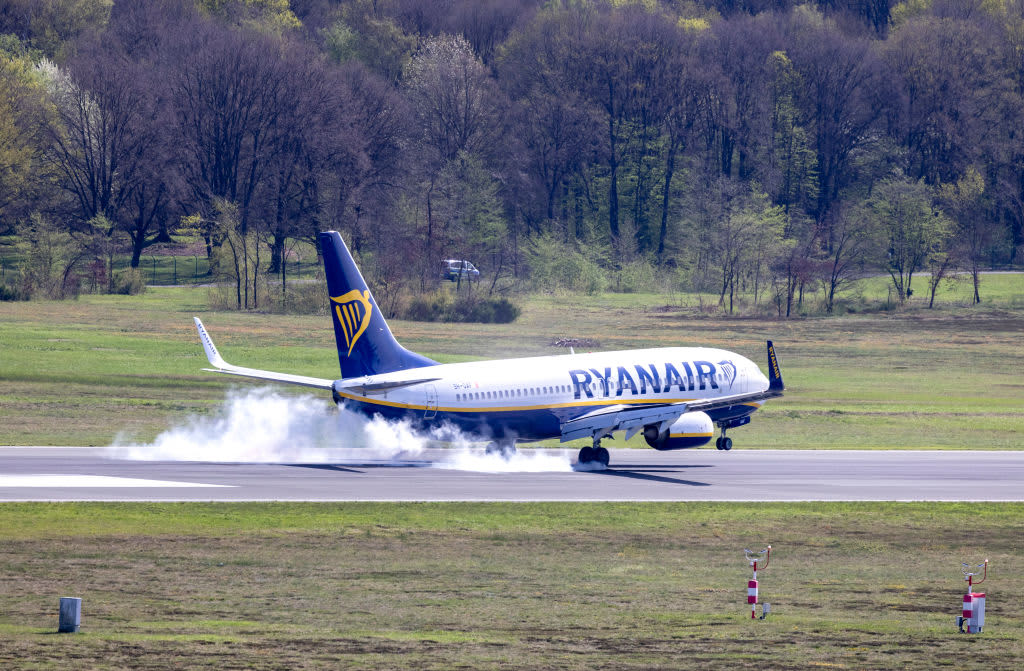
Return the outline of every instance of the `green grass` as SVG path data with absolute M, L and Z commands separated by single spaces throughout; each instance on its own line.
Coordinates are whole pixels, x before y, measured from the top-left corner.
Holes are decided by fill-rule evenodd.
M 761 669 L 768 668 L 928 669 L 943 668 L 1017 669 L 1024 654 L 1024 579 L 1014 569 L 1024 535 L 1024 506 L 1016 504 L 723 504 L 8 504 L 0 505 L 4 568 L 0 580 L 0 668 L 65 668 L 70 657 L 81 668 L 367 668 Z M 963 592 L 959 561 L 977 562 L 989 558 L 987 630 L 980 636 L 957 635 L 953 621 Z M 766 621 L 750 621 L 744 590 L 750 574 L 741 549 L 773 544 L 771 564 L 759 573 L 762 600 L 771 602 L 773 613 Z M 83 598 L 82 633 L 55 637 L 57 598 L 68 594 Z
M 764 363 L 764 339 L 775 340 L 788 390 L 785 398 L 766 404 L 750 425 L 732 434 L 738 447 L 945 448 L 1017 448 L 1024 428 L 1024 384 L 1018 374 L 1024 367 L 1020 336 L 1024 329 L 1024 311 L 1011 305 L 1024 291 L 1024 275 L 992 275 L 992 289 L 1002 303 L 931 310 L 912 308 L 896 312 L 787 320 L 711 317 L 662 295 L 523 296 L 523 316 L 511 325 L 390 322 L 398 338 L 408 347 L 444 362 L 562 353 L 551 344 L 562 337 L 589 338 L 601 350 L 680 345 L 717 345 Z M 227 360 L 240 365 L 324 377 L 337 376 L 337 357 L 329 319 L 321 317 L 207 311 L 208 290 L 203 288 L 155 288 L 138 297 L 85 295 L 74 301 L 0 303 L 0 444 L 106 445 L 121 433 L 146 442 L 188 415 L 208 413 L 220 406 L 229 387 L 250 384 L 200 371 L 207 364 L 191 322 L 199 314 Z M 644 446 L 636 437 L 629 445 Z

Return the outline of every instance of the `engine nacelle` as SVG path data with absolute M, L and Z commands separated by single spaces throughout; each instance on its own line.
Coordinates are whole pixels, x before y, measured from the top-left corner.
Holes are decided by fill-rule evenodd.
M 657 450 L 674 450 L 701 446 L 710 442 L 714 434 L 714 424 L 710 417 L 704 412 L 690 412 L 684 414 L 665 431 L 659 432 L 660 425 L 650 425 L 646 426 L 643 433 L 646 441 L 651 447 Z

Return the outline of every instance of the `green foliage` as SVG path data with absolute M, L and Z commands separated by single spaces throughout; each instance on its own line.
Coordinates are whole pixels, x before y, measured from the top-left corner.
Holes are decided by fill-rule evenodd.
M 495 323 L 506 324 L 515 321 L 521 313 L 521 309 L 505 297 L 494 298 L 492 297 L 475 299 L 471 297 L 461 297 L 455 304 L 453 312 L 458 317 L 455 321 L 482 323 Z
M 213 15 L 234 18 L 244 25 L 251 27 L 264 32 L 280 35 L 288 31 L 301 27 L 301 23 L 291 10 L 289 0 L 197 0 L 197 6 L 202 10 Z
M 405 33 L 391 18 L 374 12 L 371 3 L 364 1 L 347 4 L 341 9 L 342 16 L 322 31 L 321 37 L 329 57 L 340 64 L 356 59 L 389 81 L 397 82 L 410 59 L 417 42 L 416 37 Z
M 18 247 L 25 258 L 21 269 L 21 291 L 23 295 L 57 299 L 77 297 L 81 289 L 80 279 L 73 273 L 85 254 L 83 247 L 65 228 L 38 214 L 34 214 L 28 224 L 24 227 Z
M 812 208 L 818 196 L 818 181 L 817 158 L 810 135 L 801 123 L 801 114 L 796 102 L 802 86 L 801 80 L 786 52 L 776 51 L 769 56 L 768 62 L 774 73 L 772 88 L 774 102 L 772 118 L 773 138 L 771 169 L 771 179 L 777 185 L 774 190 L 776 203 L 804 208 Z
M 12 301 L 29 300 L 31 295 L 24 293 L 18 286 L 10 286 L 6 284 L 0 283 L 0 301 Z
M 123 295 L 137 295 L 145 292 L 146 286 L 140 268 L 128 268 L 114 273 L 113 280 L 112 293 Z
M 511 323 L 520 315 L 521 309 L 507 298 L 481 297 L 465 294 L 454 299 L 449 292 L 441 290 L 436 292 L 415 295 L 410 299 L 407 307 L 401 314 L 402 318 L 414 321 L 437 322 L 490 323 Z
M 327 52 L 331 59 L 339 63 L 344 63 L 357 58 L 360 50 L 360 36 L 342 20 L 339 20 L 327 28 L 323 29 L 322 34 Z
M 590 295 L 598 294 L 606 290 L 609 284 L 606 273 L 592 256 L 583 253 L 574 244 L 561 242 L 554 234 L 544 234 L 531 239 L 526 254 L 530 280 L 534 288 L 541 291 L 573 291 Z
M 35 72 L 32 61 L 25 57 L 0 54 L 0 218 L 8 210 L 23 209 L 16 206 L 31 201 L 37 183 L 44 180 L 48 173 L 41 156 L 41 149 L 44 125 L 49 108 L 44 87 Z
M 891 23 L 894 29 L 898 28 L 914 18 L 925 15 L 929 12 L 934 0 L 906 0 L 895 5 L 891 11 Z
M 280 284 L 267 277 L 265 283 L 267 299 L 262 302 L 262 309 L 270 313 L 296 315 L 327 315 L 329 308 L 328 294 L 325 279 L 319 274 L 315 281 L 306 281 L 290 283 L 285 291 Z
M 6 0 L 7 11 L 21 22 L 20 28 L 27 36 L 31 48 L 39 50 L 52 58 L 62 58 L 70 48 L 69 43 L 82 34 L 88 31 L 99 31 L 107 24 L 113 4 L 113 0 Z
M 480 158 L 462 150 L 455 159 L 448 164 L 442 173 L 442 185 L 447 197 L 438 204 L 440 216 L 444 217 L 450 242 L 457 246 L 467 246 L 471 249 L 486 252 L 497 251 L 507 236 L 508 229 L 498 195 L 498 184 Z
M 913 275 L 932 264 L 937 255 L 945 253 L 948 238 L 952 232 L 952 223 L 940 209 L 935 206 L 933 189 L 921 181 L 912 181 L 900 178 L 889 178 L 877 186 L 872 197 L 866 201 L 863 213 L 873 223 L 875 241 L 880 245 L 875 253 L 879 263 L 889 272 L 900 303 L 910 295 Z
M 448 292 L 438 291 L 433 293 L 417 294 L 411 298 L 407 307 L 401 314 L 402 318 L 411 320 L 432 322 L 437 321 L 446 321 L 443 317 L 449 313 L 453 300 Z
M 659 281 L 659 270 L 652 264 L 643 258 L 630 261 L 622 265 L 621 269 L 616 275 L 617 280 L 615 288 L 618 292 L 629 293 L 648 293 L 655 292 L 664 286 L 664 282 Z

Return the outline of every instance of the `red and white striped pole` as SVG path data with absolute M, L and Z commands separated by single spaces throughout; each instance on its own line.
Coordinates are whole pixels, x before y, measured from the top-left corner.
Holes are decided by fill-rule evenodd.
M 756 610 L 758 598 L 758 586 L 757 575 L 758 565 L 761 557 L 764 556 L 764 564 L 761 566 L 762 570 L 766 569 L 769 563 L 771 546 L 769 545 L 766 549 L 756 553 L 748 549 L 744 550 L 746 558 L 753 571 L 753 578 L 748 581 L 748 591 L 747 602 L 751 607 L 751 618 L 756 620 Z
M 973 567 L 966 563 L 962 563 L 962 569 L 967 585 L 967 591 L 963 598 L 962 612 L 958 622 L 961 633 L 980 633 L 984 625 L 984 621 L 986 597 L 985 593 L 974 592 L 973 587 L 984 582 L 987 577 L 987 569 L 988 559 L 983 564 Z M 972 579 L 979 573 L 970 571 L 974 568 L 983 568 L 982 579 L 976 582 Z

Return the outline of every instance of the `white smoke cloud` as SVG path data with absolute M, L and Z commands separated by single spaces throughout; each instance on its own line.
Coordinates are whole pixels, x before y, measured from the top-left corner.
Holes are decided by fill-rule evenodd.
M 309 395 L 283 395 L 269 387 L 230 391 L 224 405 L 211 415 L 193 415 L 182 424 L 160 434 L 152 444 L 137 445 L 120 436 L 108 450 L 108 455 L 117 459 L 152 461 L 191 461 L 253 463 L 324 463 L 337 464 L 424 459 L 427 447 L 448 446 L 430 465 L 440 468 L 494 473 L 505 472 L 572 471 L 569 450 L 555 454 L 545 451 L 524 450 L 510 454 L 488 453 L 484 447 L 451 426 L 440 427 L 425 435 L 414 430 L 409 421 L 389 421 L 377 416 L 371 419 L 342 407 L 334 409 L 322 398 Z

